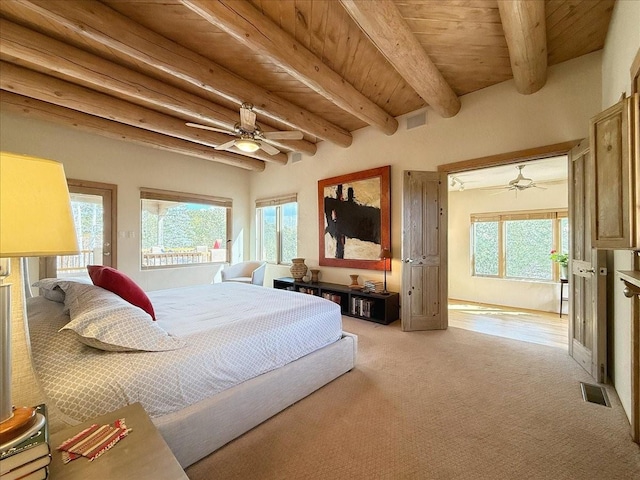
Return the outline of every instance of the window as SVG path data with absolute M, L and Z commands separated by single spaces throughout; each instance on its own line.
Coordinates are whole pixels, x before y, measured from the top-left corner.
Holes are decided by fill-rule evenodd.
M 257 259 L 277 264 L 290 264 L 293 258 L 297 257 L 297 241 L 298 207 L 296 194 L 287 196 L 256 201 L 256 223 Z
M 230 256 L 227 250 L 227 242 L 230 237 L 231 207 L 232 203 L 231 199 L 141 188 L 141 265 L 143 269 L 158 267 L 177 266 L 208 263 L 226 262 Z
M 559 271 L 558 266 L 548 258 L 551 251 L 567 252 L 569 235 L 567 213 L 563 211 L 546 211 L 493 214 L 480 214 L 471 216 L 472 253 L 472 275 L 547 281 L 558 280 Z

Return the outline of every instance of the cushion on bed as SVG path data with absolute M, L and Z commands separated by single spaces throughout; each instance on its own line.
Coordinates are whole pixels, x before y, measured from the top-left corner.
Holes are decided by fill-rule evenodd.
M 91 280 L 88 278 L 81 278 L 74 277 L 70 278 L 49 278 L 41 279 L 30 286 L 39 288 L 42 296 L 49 300 L 60 303 L 64 303 L 65 295 L 64 291 L 61 287 L 61 282 L 70 282 L 90 284 Z
M 65 304 L 68 308 L 71 321 L 59 330 L 72 330 L 77 336 L 78 340 L 88 346 L 103 350 L 116 352 L 135 351 L 162 351 L 179 349 L 187 345 L 184 341 L 169 334 L 151 320 L 150 316 L 141 309 L 131 304 L 116 294 L 95 285 L 69 284 L 61 286 L 65 291 Z
M 150 315 L 155 320 L 155 313 L 151 302 L 146 294 L 132 279 L 123 273 L 113 268 L 106 266 L 90 265 L 86 267 L 94 284 L 110 291 L 118 295 L 130 303 L 142 309 Z

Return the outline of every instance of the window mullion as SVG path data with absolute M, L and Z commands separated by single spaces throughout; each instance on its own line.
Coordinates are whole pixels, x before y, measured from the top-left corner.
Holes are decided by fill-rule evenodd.
M 276 208 L 276 253 L 276 264 L 281 264 L 282 262 L 282 206 L 279 204 Z

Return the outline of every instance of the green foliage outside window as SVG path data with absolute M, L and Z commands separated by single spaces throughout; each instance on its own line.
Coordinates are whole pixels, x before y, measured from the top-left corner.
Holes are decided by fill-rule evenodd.
M 484 221 L 480 216 L 472 218 L 473 270 L 473 275 L 536 280 L 553 280 L 557 270 L 550 259 L 549 252 L 554 249 L 568 252 L 569 224 L 567 217 L 560 217 L 562 212 L 541 213 L 545 217 L 534 219 L 517 219 L 518 214 L 488 214 L 490 221 Z M 558 245 L 554 245 L 554 239 L 558 239 Z
M 297 258 L 297 238 L 298 216 L 298 207 L 297 202 L 291 202 L 282 205 L 263 207 L 257 209 L 258 247 L 259 259 L 274 263 L 290 264 L 293 258 Z M 278 231 L 278 225 L 280 225 L 280 231 Z
M 227 208 L 205 204 L 150 200 L 142 199 L 141 220 L 142 267 L 149 267 L 226 261 L 227 233 Z
M 493 276 L 497 276 L 499 272 L 498 256 L 499 252 L 498 241 L 498 222 L 479 222 L 474 224 L 474 249 L 475 271 L 475 275 Z
M 553 220 L 547 219 L 543 220 L 521 220 L 505 222 L 505 231 L 506 277 L 525 278 L 543 280 L 551 280 L 553 276 L 552 266 L 549 260 L 549 251 L 553 245 Z

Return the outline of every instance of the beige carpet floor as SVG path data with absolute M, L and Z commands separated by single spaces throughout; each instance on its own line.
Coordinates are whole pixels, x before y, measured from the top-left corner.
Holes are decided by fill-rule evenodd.
M 588 375 L 561 349 L 490 336 L 451 327 L 445 331 L 404 333 L 398 322 L 385 326 L 343 316 L 344 330 L 359 335 L 359 355 L 356 368 L 188 468 L 187 473 L 191 480 L 226 479 L 589 479 L 640 479 L 640 449 L 630 438 L 628 421 L 613 390 L 607 390 L 614 406 L 610 408 L 583 402 L 578 381 L 590 381 Z

